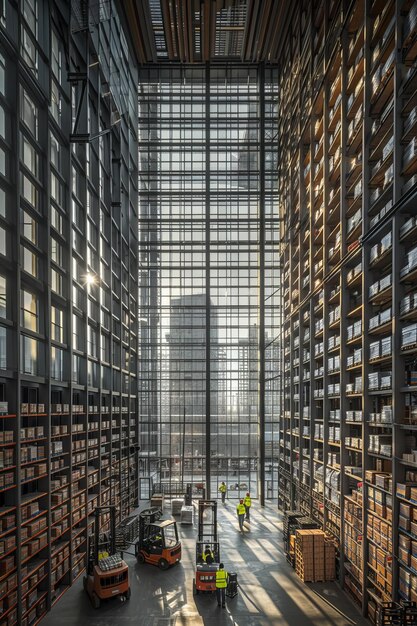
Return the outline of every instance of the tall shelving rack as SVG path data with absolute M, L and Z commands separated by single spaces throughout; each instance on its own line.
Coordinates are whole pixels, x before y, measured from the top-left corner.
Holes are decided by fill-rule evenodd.
M 416 433 L 417 415 L 417 141 L 417 3 L 407 0 L 357 0 L 342 2 L 297 2 L 283 44 L 280 71 L 280 192 L 283 223 L 284 389 L 285 409 L 280 428 L 280 505 L 284 510 L 298 507 L 319 522 L 338 544 L 338 578 L 363 612 L 373 618 L 379 601 L 416 598 L 417 568 L 417 497 L 412 485 L 417 481 Z
M 118 523 L 138 505 L 138 351 L 137 114 L 137 69 L 124 34 L 122 3 L 37 2 L 3 2 L 0 14 L 0 106 L 3 117 L 0 146 L 6 165 L 0 172 L 1 203 L 0 228 L 6 235 L 6 247 L 0 248 L 1 303 L 0 390 L 0 626 L 35 626 L 85 570 L 88 536 L 92 530 L 94 507 L 111 503 L 116 506 Z M 109 519 L 103 516 L 102 529 L 107 531 Z M 25 253 L 30 253 L 31 263 L 25 263 Z

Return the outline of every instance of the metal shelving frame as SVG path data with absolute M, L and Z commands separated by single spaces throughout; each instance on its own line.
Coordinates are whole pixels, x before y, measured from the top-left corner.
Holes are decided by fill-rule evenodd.
M 368 614 L 368 603 L 384 599 L 399 600 L 398 519 L 400 502 L 395 489 L 415 467 L 401 457 L 411 449 L 407 434 L 413 430 L 404 426 L 406 384 L 405 370 L 411 354 L 401 349 L 402 327 L 417 320 L 416 310 L 410 313 L 408 320 L 401 320 L 400 301 L 413 287 L 412 281 L 400 280 L 400 273 L 406 262 L 406 253 L 417 244 L 417 235 L 405 242 L 400 239 L 400 229 L 408 217 L 417 215 L 416 152 L 404 170 L 404 154 L 411 135 L 404 134 L 404 124 L 417 100 L 417 59 L 415 3 L 408 0 L 365 0 L 300 2 L 288 26 L 280 69 L 280 89 L 281 107 L 279 135 L 281 155 L 280 192 L 283 227 L 284 401 L 286 415 L 281 424 L 280 457 L 281 488 L 287 487 L 287 494 L 280 494 L 280 505 L 285 509 L 300 505 L 320 520 L 320 498 L 315 491 L 315 483 L 323 493 L 323 527 L 339 540 L 339 582 L 347 588 L 353 579 L 346 547 L 350 531 L 346 514 L 352 491 L 362 504 L 362 536 L 357 546 L 362 559 L 361 574 L 355 584 L 361 593 L 356 598 L 364 615 Z M 368 524 L 379 516 L 372 509 L 368 495 L 371 487 L 389 502 L 389 495 L 381 488 L 366 484 L 366 470 L 392 473 L 392 520 L 389 541 L 382 549 L 387 580 L 372 581 L 373 566 L 369 564 L 375 541 Z M 332 422 L 329 411 L 340 407 L 340 518 L 333 524 L 335 508 L 326 497 L 326 471 L 329 453 L 339 449 L 329 441 L 329 429 L 337 425 Z M 370 361 L 370 343 L 391 336 L 393 341 L 390 359 Z M 369 390 L 368 374 L 392 371 L 392 389 Z M 369 286 L 387 274 L 391 276 L 392 287 L 386 298 L 369 298 Z M 392 457 L 368 450 L 374 435 L 391 435 Z M 391 305 L 393 319 L 376 332 L 369 331 L 369 319 Z M 369 260 L 371 248 L 391 232 L 392 246 L 372 265 Z M 393 424 L 370 423 L 368 414 L 379 412 L 384 405 L 392 406 Z M 310 468 L 310 482 L 302 490 L 292 471 L 295 460 L 301 479 L 304 459 Z M 324 475 L 315 479 L 314 449 L 323 450 Z M 362 351 L 362 363 L 347 369 L 347 359 L 359 347 Z M 341 229 L 340 248 L 329 261 L 329 249 L 334 246 L 337 221 Z M 329 371 L 328 357 L 340 355 L 340 374 Z M 347 327 L 355 321 L 362 324 L 359 336 L 348 339 Z M 362 411 L 362 422 L 352 423 L 345 418 L 348 410 Z M 360 222 L 348 233 L 347 221 L 360 207 Z M 346 437 L 360 437 L 363 445 L 357 452 L 346 443 Z M 361 464 L 362 472 L 356 481 L 349 476 L 346 467 Z M 337 303 L 340 307 L 340 323 L 329 323 L 329 314 Z M 361 391 L 353 394 L 345 390 L 357 378 L 361 380 Z M 413 33 L 404 47 L 404 25 L 412 24 Z M 335 336 L 340 336 L 340 348 L 329 351 L 328 343 Z M 328 390 L 333 383 L 340 384 L 340 400 Z M 316 357 L 313 349 L 324 340 L 324 356 Z M 306 258 L 309 263 L 309 284 L 303 288 Z M 307 447 L 302 425 L 310 425 L 310 440 Z M 309 364 L 302 365 L 303 348 L 310 350 Z M 319 291 L 324 290 L 323 309 L 316 308 Z M 361 262 L 361 271 L 350 281 L 347 276 Z M 324 438 L 315 437 L 318 424 L 324 424 Z M 314 391 L 323 384 L 323 398 L 315 397 Z M 322 219 L 316 212 L 322 201 L 325 209 Z M 323 319 L 323 330 L 315 331 L 315 322 Z M 290 444 L 290 464 L 285 453 L 286 445 Z M 340 149 L 340 162 L 330 160 Z M 313 268 L 318 259 L 323 260 L 323 268 Z M 310 339 L 304 342 L 304 331 L 309 327 Z M 303 409 L 309 407 L 309 419 L 303 418 Z M 292 431 L 298 420 L 300 427 L 298 435 Z M 313 374 L 322 365 L 324 376 Z M 330 210 L 337 205 L 336 222 Z M 333 291 L 338 283 L 341 287 L 338 297 Z M 292 106 L 295 89 L 298 106 Z M 332 136 L 339 121 L 341 131 Z M 403 112 L 404 104 L 410 98 L 407 111 Z M 293 364 L 300 353 L 300 366 Z M 308 314 L 307 328 L 304 313 Z
M 0 138 L 1 148 L 7 148 L 7 177 L 0 175 L 0 187 L 8 192 L 6 212 L 0 214 L 0 224 L 7 234 L 7 256 L 0 250 L 0 275 L 6 276 L 5 315 L 0 321 L 7 334 L 6 369 L 0 369 L 0 399 L 7 401 L 10 415 L 0 415 L 1 431 L 13 430 L 13 443 L 0 446 L 15 449 L 13 485 L 0 489 L 0 507 L 13 507 L 17 527 L 1 531 L 2 538 L 15 534 L 14 565 L 1 574 L 1 584 L 16 572 L 18 582 L 14 589 L 1 587 L 1 599 L 3 603 L 17 590 L 15 605 L 2 604 L 1 624 L 36 625 L 83 572 L 93 506 L 106 503 L 108 494 L 120 520 L 137 506 L 137 445 L 138 439 L 137 366 L 138 334 L 137 303 L 138 266 L 137 199 L 137 66 L 124 29 L 122 6 L 117 0 L 105 6 L 89 6 L 85 15 L 76 2 L 48 2 L 18 3 L 11 0 L 2 3 L 0 22 L 1 59 L 4 70 L 0 104 L 7 118 L 7 136 Z M 35 467 L 40 459 L 24 462 L 23 451 L 29 445 L 43 447 L 47 473 L 22 480 L 22 469 Z M 24 326 L 21 301 L 22 288 L 36 294 L 38 323 L 36 329 Z M 38 132 L 34 135 L 22 122 L 22 86 L 38 108 Z M 34 337 L 39 345 L 36 371 L 24 373 L 21 337 Z M 39 274 L 36 278 L 24 271 L 20 250 L 23 243 L 38 256 Z M 23 170 L 37 190 L 39 203 L 34 207 L 24 198 L 19 177 Z M 37 172 L 31 171 L 23 156 L 21 135 L 28 140 L 38 159 Z M 37 223 L 37 240 L 25 238 L 21 208 Z M 62 336 L 54 336 L 52 305 L 63 311 Z M 44 428 L 43 435 L 27 442 L 21 429 L 37 425 Z M 28 65 L 23 31 L 36 54 L 37 67 Z M 53 369 L 52 349 L 62 349 L 62 372 Z M 26 494 L 42 511 L 25 518 Z M 59 271 L 64 289 L 59 293 L 52 288 L 52 269 Z M 26 401 L 44 405 L 44 410 L 26 414 L 21 407 Z M 115 82 L 116 72 L 109 64 L 111 55 L 120 65 L 122 87 Z M 58 140 L 60 147 L 57 162 L 51 157 L 52 136 Z M 27 524 L 46 518 L 45 528 L 27 531 Z M 46 569 L 39 580 L 28 574 L 44 562 Z M 47 543 L 37 548 L 31 541 L 46 532 Z M 108 336 L 110 350 L 104 355 L 100 337 Z M 53 243 L 62 247 L 62 258 L 53 258 Z M 96 334 L 94 351 L 87 332 L 90 327 Z M 81 467 L 85 473 L 73 481 L 73 471 Z M 63 486 L 51 485 L 58 476 L 67 481 Z M 69 520 L 60 535 L 56 528 L 62 520 Z M 90 377 L 87 363 L 96 368 L 97 377 Z M 112 338 L 113 326 L 117 321 L 121 331 Z M 61 504 L 66 507 L 60 519 L 55 515 Z M 63 449 L 53 452 L 55 442 L 62 441 Z M 85 277 L 88 273 L 96 277 L 89 286 Z M 55 404 L 68 405 L 68 410 L 55 410 Z M 53 430 L 56 426 L 67 427 L 59 435 Z M 61 226 L 57 227 L 53 211 L 57 211 Z M 86 503 L 75 504 L 81 493 Z M 26 544 L 31 547 L 28 555 L 22 553 Z M 74 371 L 74 357 L 81 358 Z M 75 431 L 76 424 L 82 425 L 82 432 Z M 114 428 L 104 423 L 114 419 Z M 102 321 L 106 313 L 110 326 Z M 86 455 L 77 460 L 78 451 Z M 60 194 L 55 193 L 58 179 Z M 0 518 L 8 514 L 2 508 Z M 30 21 L 30 10 L 36 16 Z

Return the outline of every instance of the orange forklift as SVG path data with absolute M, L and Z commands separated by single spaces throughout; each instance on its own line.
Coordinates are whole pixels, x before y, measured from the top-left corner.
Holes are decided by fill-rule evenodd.
M 198 539 L 196 543 L 196 568 L 195 577 L 193 580 L 193 594 L 196 595 L 202 592 L 212 592 L 216 590 L 216 574 L 220 561 L 220 547 L 217 534 L 217 501 L 213 500 L 200 500 L 198 506 Z M 205 558 L 205 553 L 207 545 L 211 551 L 212 559 Z
M 139 513 L 139 537 L 135 547 L 135 554 L 139 563 L 148 563 L 158 566 L 162 571 L 177 563 L 181 560 L 181 542 L 179 541 L 176 521 L 169 519 L 162 520 L 162 510 L 157 507 L 152 507 Z
M 88 594 L 94 608 L 99 609 L 101 601 L 121 595 L 126 600 L 130 599 L 131 592 L 129 582 L 129 576 L 128 565 L 116 552 L 115 540 L 116 536 L 115 518 L 116 514 L 116 507 L 112 505 L 104 507 L 97 507 L 94 512 L 94 527 L 93 534 L 88 537 L 87 566 L 87 572 L 83 580 L 84 588 Z M 105 513 L 110 513 L 110 528 L 109 533 L 100 533 L 100 516 Z

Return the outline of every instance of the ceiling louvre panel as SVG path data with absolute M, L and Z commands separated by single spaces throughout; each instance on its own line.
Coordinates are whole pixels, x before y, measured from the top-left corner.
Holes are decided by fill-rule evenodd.
M 124 7 L 130 24 L 139 63 L 163 62 L 192 63 L 208 62 L 213 60 L 255 62 L 276 62 L 277 51 L 281 45 L 279 41 L 288 9 L 288 4 L 275 0 L 125 0 Z

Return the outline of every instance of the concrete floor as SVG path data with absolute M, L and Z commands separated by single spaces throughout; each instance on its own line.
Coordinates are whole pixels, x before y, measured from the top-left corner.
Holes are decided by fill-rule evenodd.
M 348 598 L 335 583 L 303 584 L 286 561 L 281 538 L 281 517 L 273 504 L 262 509 L 254 502 L 250 523 L 243 534 L 239 533 L 235 511 L 236 503 L 232 501 L 223 506 L 219 503 L 219 536 L 222 556 L 226 569 L 237 572 L 240 588 L 238 596 L 228 600 L 226 609 L 218 608 L 214 595 L 200 595 L 193 597 L 192 588 L 195 554 L 196 527 L 180 526 L 182 545 L 182 563 L 162 573 L 158 568 L 148 565 L 138 565 L 134 557 L 127 557 L 130 566 L 132 597 L 127 603 L 115 598 L 94 611 L 83 588 L 81 579 L 67 592 L 42 622 L 42 626 L 127 626 L 131 624 L 137 626 L 220 626 L 224 625 L 245 626 L 302 626 L 306 625 L 329 626 L 369 626 L 369 622 L 363 619 Z

